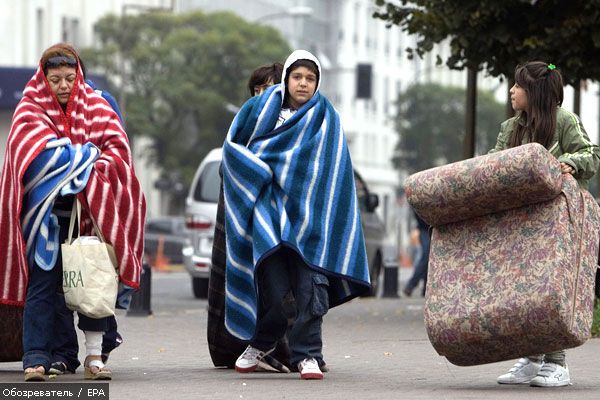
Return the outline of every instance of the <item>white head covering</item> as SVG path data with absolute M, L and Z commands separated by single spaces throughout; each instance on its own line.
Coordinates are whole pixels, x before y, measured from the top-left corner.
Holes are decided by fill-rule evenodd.
M 317 85 L 315 90 L 315 94 L 319 89 L 322 77 L 322 73 L 321 66 L 317 58 L 313 54 L 306 50 L 295 50 L 286 60 L 284 65 L 282 78 L 280 83 L 282 92 L 285 97 L 286 87 L 285 85 L 287 70 L 292 64 L 298 60 L 305 59 L 313 62 L 316 64 L 319 74 Z

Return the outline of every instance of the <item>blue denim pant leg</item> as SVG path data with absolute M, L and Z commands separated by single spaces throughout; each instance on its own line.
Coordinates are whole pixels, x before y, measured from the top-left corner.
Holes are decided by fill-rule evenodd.
M 68 370 L 74 372 L 80 366 L 80 362 L 78 358 L 78 350 L 79 352 L 78 340 L 73 320 L 74 316 L 72 311 L 67 308 L 63 295 L 59 293 L 55 306 L 55 317 L 52 353 L 52 362 L 64 362 Z
M 429 234 L 427 230 L 419 230 L 419 236 L 421 244 L 421 254 L 416 264 L 414 269 L 413 274 L 409 280 L 406 285 L 407 289 L 412 290 L 418 286 L 420 281 L 423 280 L 424 284 L 426 284 L 427 278 L 429 257 L 430 245 L 430 239 Z
M 61 268 L 54 267 L 51 271 L 46 271 L 35 265 L 29 267 L 29 280 L 23 317 L 23 369 L 42 365 L 48 372 L 51 362 L 52 336 L 54 331 L 55 313 L 55 304 L 57 300 L 57 290 L 62 283 Z
M 290 349 L 290 365 L 295 366 L 305 358 L 314 358 L 323 365 L 322 344 L 322 328 L 323 316 L 328 312 L 329 306 L 328 289 L 329 283 L 325 275 L 310 268 L 296 256 L 295 266 L 292 270 L 292 289 L 296 303 L 296 309 L 297 315 L 288 337 Z
M 74 372 L 80 364 L 78 357 L 78 340 L 73 320 L 74 316 L 73 311 L 69 310 L 66 305 L 62 288 L 62 279 L 57 291 L 54 310 L 55 314 L 54 326 L 52 338 L 52 350 L 51 352 L 52 362 L 64 362 L 68 370 Z M 70 218 L 58 216 L 58 222 L 60 227 L 59 236 L 59 243 L 63 243 L 67 240 Z M 60 250 L 55 267 L 59 272 L 62 278 L 62 254 Z

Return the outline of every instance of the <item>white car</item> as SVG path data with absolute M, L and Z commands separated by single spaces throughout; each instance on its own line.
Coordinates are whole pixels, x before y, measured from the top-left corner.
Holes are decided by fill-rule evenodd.
M 190 240 L 188 245 L 183 248 L 182 252 L 185 266 L 191 276 L 193 292 L 196 298 L 208 298 L 208 285 L 211 261 L 213 239 L 220 188 L 221 179 L 219 173 L 222 156 L 222 149 L 218 148 L 210 151 L 200 164 L 193 179 L 186 201 L 185 212 L 186 226 Z

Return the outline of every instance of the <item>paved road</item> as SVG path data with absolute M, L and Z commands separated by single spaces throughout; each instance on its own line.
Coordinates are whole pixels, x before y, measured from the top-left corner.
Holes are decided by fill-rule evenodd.
M 456 367 L 436 354 L 429 342 L 422 321 L 423 300 L 419 298 L 385 299 L 359 299 L 331 310 L 324 322 L 325 358 L 331 369 L 323 381 L 301 381 L 298 374 L 274 374 L 268 373 L 238 374 L 231 370 L 215 369 L 212 365 L 207 348 L 206 335 L 206 301 L 198 301 L 192 297 L 189 279 L 186 273 L 154 273 L 153 278 L 153 317 L 130 317 L 120 314 L 118 318 L 125 343 L 111 355 L 110 364 L 114 371 L 114 379 L 110 384 L 110 399 L 299 399 L 506 399 L 600 399 L 599 365 L 600 339 L 592 339 L 579 348 L 567 351 L 573 382 L 573 386 L 556 389 L 531 388 L 527 386 L 501 386 L 495 383 L 496 376 L 511 367 L 512 361 L 473 367 Z M 0 367 L 0 382 L 22 382 L 20 363 L 2 363 Z M 77 374 L 57 377 L 57 382 L 82 382 L 82 371 Z

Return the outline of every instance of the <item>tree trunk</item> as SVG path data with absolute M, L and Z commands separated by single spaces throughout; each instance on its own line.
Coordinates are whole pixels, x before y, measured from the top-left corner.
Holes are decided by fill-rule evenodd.
M 576 84 L 573 86 L 574 90 L 573 105 L 573 112 L 581 117 L 580 113 L 581 109 L 581 81 L 578 80 Z
M 475 153 L 475 139 L 476 117 L 477 89 L 477 70 L 469 67 L 467 74 L 466 106 L 465 111 L 465 134 L 463 152 L 463 157 L 465 159 L 474 157 Z

